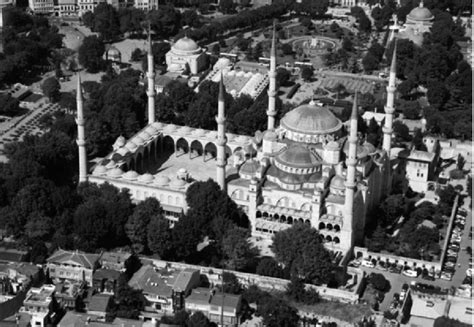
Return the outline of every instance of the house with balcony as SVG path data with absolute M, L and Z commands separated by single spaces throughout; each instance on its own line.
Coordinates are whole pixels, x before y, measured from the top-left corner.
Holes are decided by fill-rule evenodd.
M 100 254 L 91 254 L 78 251 L 67 251 L 60 249 L 47 259 L 47 267 L 50 276 L 53 280 L 55 279 L 61 281 L 65 280 L 74 281 L 85 281 L 89 287 L 93 285 L 93 273 L 98 267 L 98 262 L 101 256 Z
M 31 317 L 30 321 L 30 325 L 33 326 L 45 327 L 49 324 L 54 313 L 55 299 L 54 300 L 55 285 L 46 284 L 38 288 L 31 288 L 28 292 L 24 301 L 23 300 L 23 305 L 20 309 L 20 313 L 26 313 Z

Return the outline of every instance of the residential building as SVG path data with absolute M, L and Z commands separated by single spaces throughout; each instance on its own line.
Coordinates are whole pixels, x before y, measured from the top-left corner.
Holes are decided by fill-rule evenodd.
M 103 294 L 96 294 L 91 297 L 88 302 L 86 306 L 87 313 L 96 317 L 98 321 L 106 321 L 106 317 L 109 312 L 111 305 L 113 299 L 111 295 Z
M 156 269 L 151 265 L 144 265 L 133 275 L 129 282 L 130 287 L 142 290 L 145 297 L 151 304 L 145 309 L 148 311 L 170 314 L 184 307 L 184 300 L 191 290 L 199 284 L 200 276 L 199 271 L 191 269 L 179 270 Z
M 55 10 L 57 11 L 58 16 L 63 17 L 67 17 L 72 16 L 77 17 L 78 13 L 78 4 L 77 0 L 58 0 L 57 5 Z
M 78 251 L 67 251 L 60 249 L 47 259 L 47 266 L 51 278 L 54 279 L 76 281 L 85 281 L 89 286 L 93 286 L 93 273 L 98 266 L 98 261 L 101 255 L 95 254 L 91 254 Z
M 69 281 L 65 280 L 64 282 L 56 283 L 55 286 L 56 286 L 55 293 L 55 298 L 61 307 L 68 309 L 76 309 L 77 304 L 79 300 L 84 296 L 84 291 L 87 284 L 83 281 L 78 282 L 76 281 Z
M 21 308 L 20 307 L 20 312 L 29 314 L 31 317 L 30 323 L 32 327 L 33 326 L 45 327 L 50 322 L 51 316 L 53 312 L 55 285 L 46 284 L 39 288 L 31 288 L 28 292 Z
M 411 287 L 410 294 L 412 300 L 411 315 L 409 323 L 409 326 L 433 326 L 435 319 L 447 314 L 447 304 L 448 292 L 441 290 L 434 290 L 434 288 L 430 290 L 420 290 L 420 288 L 415 286 L 416 287 Z
M 464 323 L 469 325 L 473 323 L 474 307 L 472 297 L 450 296 L 448 298 L 448 310 L 447 317 L 458 320 Z
M 125 271 L 125 264 L 128 259 L 132 256 L 130 253 L 124 252 L 103 252 L 99 260 L 99 263 L 102 269 L 116 270 L 121 272 Z
M 158 0 L 134 0 L 134 7 L 141 10 L 148 11 L 154 9 L 158 9 Z
M 156 325 L 148 322 L 144 322 L 139 320 L 126 319 L 120 318 L 116 318 L 111 322 L 107 322 L 99 321 L 97 317 L 88 313 L 83 313 L 68 311 L 58 324 L 58 327 L 109 327 L 107 326 L 114 327 L 156 327 Z
M 236 295 L 224 293 L 217 293 L 205 288 L 197 288 L 192 291 L 191 295 L 186 298 L 185 306 L 186 310 L 193 312 L 200 311 L 206 315 L 210 321 L 215 323 L 222 327 L 231 327 L 238 326 L 241 306 L 241 295 Z
M 4 247 L 0 247 L 0 263 L 16 263 L 20 262 L 25 261 L 26 258 L 29 252 L 20 250 L 6 248 Z
M 413 150 L 408 153 L 405 151 L 401 151 L 398 155 L 401 160 L 405 162 L 405 176 L 408 182 L 408 186 L 414 191 L 417 192 L 424 193 L 430 189 L 430 183 L 434 183 L 435 176 L 434 175 L 438 157 L 436 153 L 429 152 L 427 151 Z
M 116 270 L 108 269 L 97 269 L 93 274 L 93 287 L 98 293 L 114 294 L 118 284 L 118 280 L 120 276 L 120 272 Z
M 28 0 L 28 5 L 31 11 L 35 14 L 42 14 L 49 15 L 54 13 L 54 1 L 52 0 Z

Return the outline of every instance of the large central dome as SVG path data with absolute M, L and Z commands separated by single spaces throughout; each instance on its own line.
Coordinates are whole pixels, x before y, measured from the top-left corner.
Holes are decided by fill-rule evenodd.
M 177 53 L 182 54 L 188 54 L 186 55 L 193 54 L 199 52 L 200 52 L 200 48 L 196 42 L 189 38 L 185 36 L 177 41 L 172 47 L 172 50 Z
M 327 107 L 317 105 L 311 101 L 309 104 L 302 105 L 287 113 L 281 120 L 281 127 L 287 130 L 295 133 L 312 135 L 317 134 L 324 134 L 333 133 L 341 129 L 342 123 Z

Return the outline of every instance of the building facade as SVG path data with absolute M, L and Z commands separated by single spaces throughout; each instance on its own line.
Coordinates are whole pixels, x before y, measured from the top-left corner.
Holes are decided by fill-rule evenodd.
M 205 67 L 206 63 L 206 55 L 203 49 L 199 47 L 197 43 L 191 39 L 187 37 L 183 37 L 173 44 L 170 51 L 166 55 L 166 62 L 168 71 L 173 72 L 184 72 L 187 70 L 192 74 L 196 74 L 201 71 Z
M 28 5 L 31 11 L 36 14 L 45 14 L 49 15 L 54 13 L 54 1 L 52 0 L 28 0 Z
M 50 315 L 52 314 L 55 286 L 46 284 L 38 288 L 31 288 L 28 292 L 21 308 L 20 309 L 20 313 L 28 313 L 31 317 L 30 323 L 32 327 L 33 326 L 45 327 L 49 323 Z
M 47 267 L 49 271 L 49 275 L 53 279 L 76 281 L 85 281 L 89 286 L 93 286 L 93 273 L 98 266 L 98 260 L 101 255 L 85 253 L 77 251 L 67 251 L 59 249 L 52 256 L 47 259 Z

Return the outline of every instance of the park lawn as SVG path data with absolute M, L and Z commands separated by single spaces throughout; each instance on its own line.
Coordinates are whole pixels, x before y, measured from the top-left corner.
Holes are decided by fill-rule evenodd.
M 352 323 L 358 322 L 365 316 L 371 316 L 373 313 L 368 305 L 358 304 L 351 304 L 336 302 L 322 301 L 314 305 L 304 305 L 299 303 L 294 305 L 304 311 L 313 312 L 318 315 L 326 316 L 330 316 L 336 318 L 340 320 L 345 321 Z

